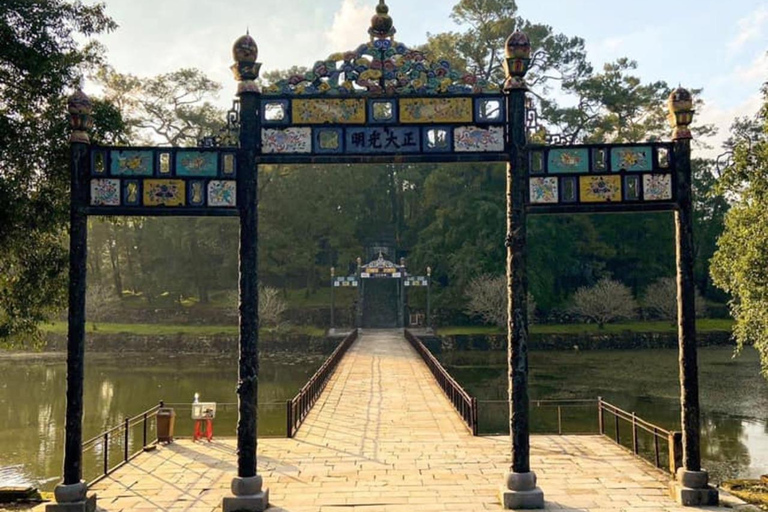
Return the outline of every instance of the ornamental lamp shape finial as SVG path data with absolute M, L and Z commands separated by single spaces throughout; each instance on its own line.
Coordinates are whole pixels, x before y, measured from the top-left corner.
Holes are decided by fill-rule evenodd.
M 670 126 L 674 129 L 673 140 L 692 139 L 692 134 L 689 128 L 693 121 L 694 111 L 693 95 L 686 89 L 680 87 L 671 92 L 668 102 L 669 116 Z
M 240 64 L 254 64 L 258 58 L 258 47 L 254 39 L 247 33 L 236 40 L 233 46 L 232 53 L 234 61 Z
M 516 31 L 508 37 L 505 47 L 506 57 L 511 58 L 526 59 L 530 58 L 531 52 L 531 47 L 530 40 L 524 32 L 520 31 Z
M 379 0 L 379 3 L 376 8 L 376 13 L 371 20 L 371 26 L 368 31 L 372 38 L 381 39 L 392 38 L 396 33 L 393 20 L 389 14 L 389 8 L 385 0 Z
M 90 141 L 87 131 L 93 126 L 93 121 L 91 115 L 93 107 L 92 101 L 82 90 L 78 89 L 68 98 L 68 109 L 71 131 L 70 142 L 85 143 L 89 143 Z

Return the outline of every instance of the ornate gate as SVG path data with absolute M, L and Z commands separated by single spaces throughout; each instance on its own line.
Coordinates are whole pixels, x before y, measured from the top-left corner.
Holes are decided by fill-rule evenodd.
M 710 502 L 713 494 L 700 467 L 699 417 L 694 308 L 690 145 L 693 110 L 690 93 L 679 88 L 670 99 L 673 142 L 553 147 L 528 144 L 526 133 L 526 74 L 531 62 L 531 45 L 524 33 L 514 32 L 505 43 L 507 81 L 501 86 L 453 69 L 447 60 L 435 60 L 394 40 L 394 26 L 384 0 L 380 0 L 369 31 L 370 41 L 351 51 L 335 54 L 306 72 L 260 90 L 257 81 L 260 69 L 256 42 L 247 34 L 236 41 L 233 52 L 240 105 L 239 145 L 199 149 L 100 147 L 89 145 L 90 101 L 80 92 L 69 101 L 72 129 L 72 181 L 66 442 L 64 480 L 57 493 L 60 502 L 85 506 L 81 464 L 87 215 L 232 216 L 240 218 L 240 354 L 239 371 L 238 474 L 232 485 L 234 497 L 224 499 L 223 510 L 264 510 L 269 499 L 256 470 L 256 412 L 258 371 L 257 244 L 257 169 L 264 164 L 383 163 L 398 162 L 507 162 L 508 229 L 506 238 L 509 291 L 509 343 L 511 470 L 503 486 L 502 501 L 507 508 L 542 508 L 543 495 L 530 468 L 527 338 L 526 216 L 543 213 L 674 211 L 676 219 L 681 396 L 684 458 L 680 481 L 686 488 L 681 496 Z

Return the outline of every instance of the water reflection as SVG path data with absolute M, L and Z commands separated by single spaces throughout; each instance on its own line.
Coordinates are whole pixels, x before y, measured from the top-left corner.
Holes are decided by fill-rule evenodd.
M 678 430 L 680 423 L 679 390 L 677 371 L 677 350 L 645 350 L 641 351 L 567 352 L 531 352 L 530 357 L 530 384 L 532 400 L 590 398 L 599 396 L 625 410 L 636 412 L 639 416 L 669 430 Z M 702 460 L 715 482 L 728 478 L 750 478 L 768 472 L 768 384 L 760 374 L 759 358 L 754 350 L 748 349 L 737 358 L 729 348 L 706 348 L 699 351 L 702 418 Z M 449 370 L 469 392 L 481 400 L 479 414 L 481 432 L 487 433 L 508 432 L 506 352 L 454 351 L 439 355 Z M 563 412 L 564 432 L 596 431 L 596 410 L 569 410 Z M 532 432 L 557 432 L 556 411 L 533 408 L 531 412 Z
M 189 405 L 195 392 L 200 392 L 202 400 L 223 403 L 236 403 L 237 358 L 215 358 L 196 356 L 161 356 L 89 355 L 87 359 L 84 398 L 84 440 L 93 437 L 106 428 L 119 424 L 127 416 L 141 413 L 161 400 L 185 404 L 177 413 L 177 435 L 191 436 L 193 426 Z M 52 489 L 60 477 L 63 457 L 66 374 L 65 361 L 61 358 L 41 357 L 30 359 L 0 359 L 0 486 L 33 483 L 45 490 Z M 292 358 L 262 359 L 259 390 L 259 436 L 281 436 L 285 434 L 285 400 L 292 397 L 321 364 L 325 356 L 298 355 Z M 216 436 L 235 436 L 237 408 L 233 405 L 220 407 L 214 427 Z M 84 456 L 86 473 L 100 469 L 103 446 L 97 445 Z M 122 445 L 116 440 L 110 445 L 111 459 L 122 455 Z M 141 424 L 131 431 L 140 448 L 142 429 Z

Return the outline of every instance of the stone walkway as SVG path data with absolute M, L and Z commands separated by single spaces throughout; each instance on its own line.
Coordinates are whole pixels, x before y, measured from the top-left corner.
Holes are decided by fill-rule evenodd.
M 420 359 L 398 332 L 366 332 L 343 360 L 318 403 L 294 439 L 263 439 L 259 445 L 259 465 L 275 512 L 407 511 L 412 512 L 501 510 L 498 493 L 509 464 L 509 440 L 505 437 L 472 437 L 449 404 Z M 532 436 L 531 461 L 545 495 L 547 510 L 582 512 L 641 511 L 680 512 L 695 510 L 678 507 L 666 496 L 667 476 L 599 436 Z M 184 440 L 143 455 L 93 487 L 103 511 L 170 511 L 211 512 L 218 510 L 236 472 L 235 439 L 195 444 Z

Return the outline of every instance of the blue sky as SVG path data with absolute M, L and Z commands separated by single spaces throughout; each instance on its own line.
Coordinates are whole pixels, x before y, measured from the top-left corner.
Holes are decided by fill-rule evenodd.
M 722 134 L 709 143 L 718 146 L 734 116 L 753 114 L 760 104 L 759 86 L 768 79 L 768 2 L 764 0 L 695 0 L 627 2 L 611 0 L 518 0 L 519 13 L 525 18 L 550 25 L 558 32 L 586 39 L 589 60 L 598 68 L 604 63 L 626 56 L 639 62 L 639 75 L 646 81 L 666 80 L 669 84 L 703 88 L 707 105 L 699 114 L 700 118 L 718 125 Z M 107 12 L 121 25 L 117 31 L 100 39 L 108 47 L 108 60 L 120 71 L 149 76 L 185 67 L 198 67 L 225 86 L 219 103 L 227 105 L 236 86 L 228 69 L 231 64 L 231 43 L 248 28 L 260 47 L 260 58 L 265 70 L 286 68 L 295 65 L 309 65 L 333 52 L 350 49 L 367 39 L 366 31 L 377 0 L 260 0 L 249 2 L 234 0 L 107 0 Z M 427 34 L 459 29 L 449 17 L 454 0 L 387 0 L 398 31 L 397 39 L 411 45 L 424 42 Z

